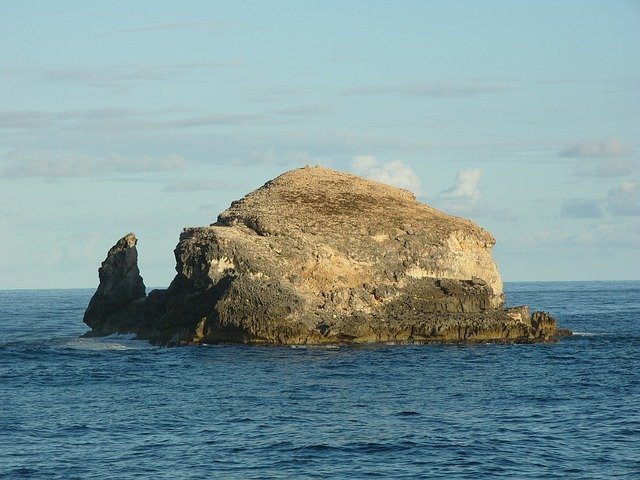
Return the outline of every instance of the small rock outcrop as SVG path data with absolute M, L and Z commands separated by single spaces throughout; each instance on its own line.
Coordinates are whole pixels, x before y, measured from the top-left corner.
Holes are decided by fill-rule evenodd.
M 118 322 L 118 317 L 125 317 L 125 324 L 127 313 L 131 304 L 146 298 L 146 289 L 137 265 L 138 257 L 136 246 L 137 239 L 134 233 L 129 233 L 119 240 L 108 252 L 107 257 L 102 263 L 98 271 L 100 283 L 87 308 L 84 315 L 84 322 L 91 327 L 95 334 L 111 333 Z
M 496 241 L 488 232 L 467 220 L 445 214 L 417 201 L 409 191 L 321 167 L 308 167 L 289 171 L 235 202 L 208 227 L 184 228 L 175 251 L 177 274 L 168 289 L 152 291 L 146 298 L 137 266 L 136 238 L 132 233 L 124 237 L 110 251 L 100 270 L 100 285 L 84 316 L 94 335 L 129 332 L 160 343 L 236 342 L 258 344 L 295 344 L 460 341 L 546 341 L 558 334 L 554 318 L 536 311 L 532 316 L 526 307 L 505 310 L 502 282 L 490 252 Z

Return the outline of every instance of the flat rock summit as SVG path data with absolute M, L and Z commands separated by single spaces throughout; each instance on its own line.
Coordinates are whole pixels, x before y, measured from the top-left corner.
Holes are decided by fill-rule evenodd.
M 493 341 L 528 342 L 548 341 L 567 332 L 557 328 L 555 320 L 544 312 L 529 313 L 527 306 L 505 309 L 502 281 L 490 253 L 495 241 L 489 233 L 468 220 L 446 214 L 417 201 L 412 192 L 326 168 L 309 166 L 284 173 L 232 204 L 208 227 L 184 228 L 175 251 L 177 275 L 166 290 L 154 290 L 147 295 L 137 264 L 136 236 L 131 232 L 113 246 L 99 269 L 100 284 L 85 313 L 84 322 L 91 327 L 90 336 L 132 332 L 142 339 L 163 344 L 217 343 L 222 342 L 275 345 L 387 342 L 480 342 Z

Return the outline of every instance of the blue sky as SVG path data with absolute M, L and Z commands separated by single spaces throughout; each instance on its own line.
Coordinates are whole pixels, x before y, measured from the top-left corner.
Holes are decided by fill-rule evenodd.
M 97 267 L 116 240 L 131 230 L 138 234 L 141 272 L 148 286 L 167 286 L 174 274 L 173 249 L 183 226 L 207 225 L 234 200 L 288 169 L 316 163 L 413 189 L 420 200 L 454 214 L 473 219 L 496 236 L 495 257 L 505 280 L 640 279 L 640 1 L 272 1 L 268 2 L 162 1 L 0 1 L 0 226 L 0 288 L 95 287 Z

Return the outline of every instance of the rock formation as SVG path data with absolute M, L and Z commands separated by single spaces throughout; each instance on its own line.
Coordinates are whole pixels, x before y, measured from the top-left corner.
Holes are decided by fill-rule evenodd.
M 85 321 L 96 335 L 130 332 L 160 343 L 237 342 L 259 344 L 295 344 L 456 341 L 547 341 L 559 333 L 554 319 L 540 312 L 530 315 L 527 308 L 503 309 L 504 299 L 501 279 L 490 253 L 495 241 L 489 233 L 467 220 L 447 215 L 417 201 L 411 192 L 322 167 L 306 167 L 285 173 L 234 203 L 209 227 L 185 228 L 175 250 L 177 274 L 168 289 L 152 291 L 147 298 L 137 267 L 136 237 L 131 233 L 114 245 L 100 269 L 100 285 L 85 314 Z
M 137 239 L 134 233 L 129 233 L 122 238 L 109 250 L 107 257 L 98 270 L 100 283 L 87 308 L 84 315 L 84 320 L 96 333 L 112 332 L 119 323 L 127 323 L 127 315 L 130 305 L 146 297 L 146 290 L 137 265 L 138 254 L 136 249 Z

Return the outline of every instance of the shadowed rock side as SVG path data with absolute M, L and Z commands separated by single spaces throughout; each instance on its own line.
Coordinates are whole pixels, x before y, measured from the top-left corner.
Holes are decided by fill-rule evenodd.
M 94 335 L 129 332 L 158 343 L 238 342 L 260 344 L 311 344 L 336 343 L 462 341 L 546 341 L 560 333 L 553 318 L 538 311 L 531 316 L 526 307 L 505 310 L 501 278 L 490 254 L 495 241 L 489 233 L 467 220 L 450 216 L 418 202 L 410 192 L 355 176 L 318 167 L 307 167 L 287 172 L 235 202 L 210 227 L 184 228 L 175 251 L 177 274 L 168 289 L 152 291 L 146 299 L 136 263 L 136 237 L 129 233 L 111 249 L 100 270 L 100 285 L 84 316 Z
M 84 315 L 84 322 L 91 327 L 94 334 L 109 334 L 118 329 L 120 324 L 128 325 L 128 312 L 132 304 L 139 303 L 146 297 L 146 289 L 138 270 L 137 260 L 138 256 L 136 247 L 137 241 L 135 234 L 129 233 L 122 238 L 109 250 L 107 257 L 98 270 L 100 283 L 87 308 Z

